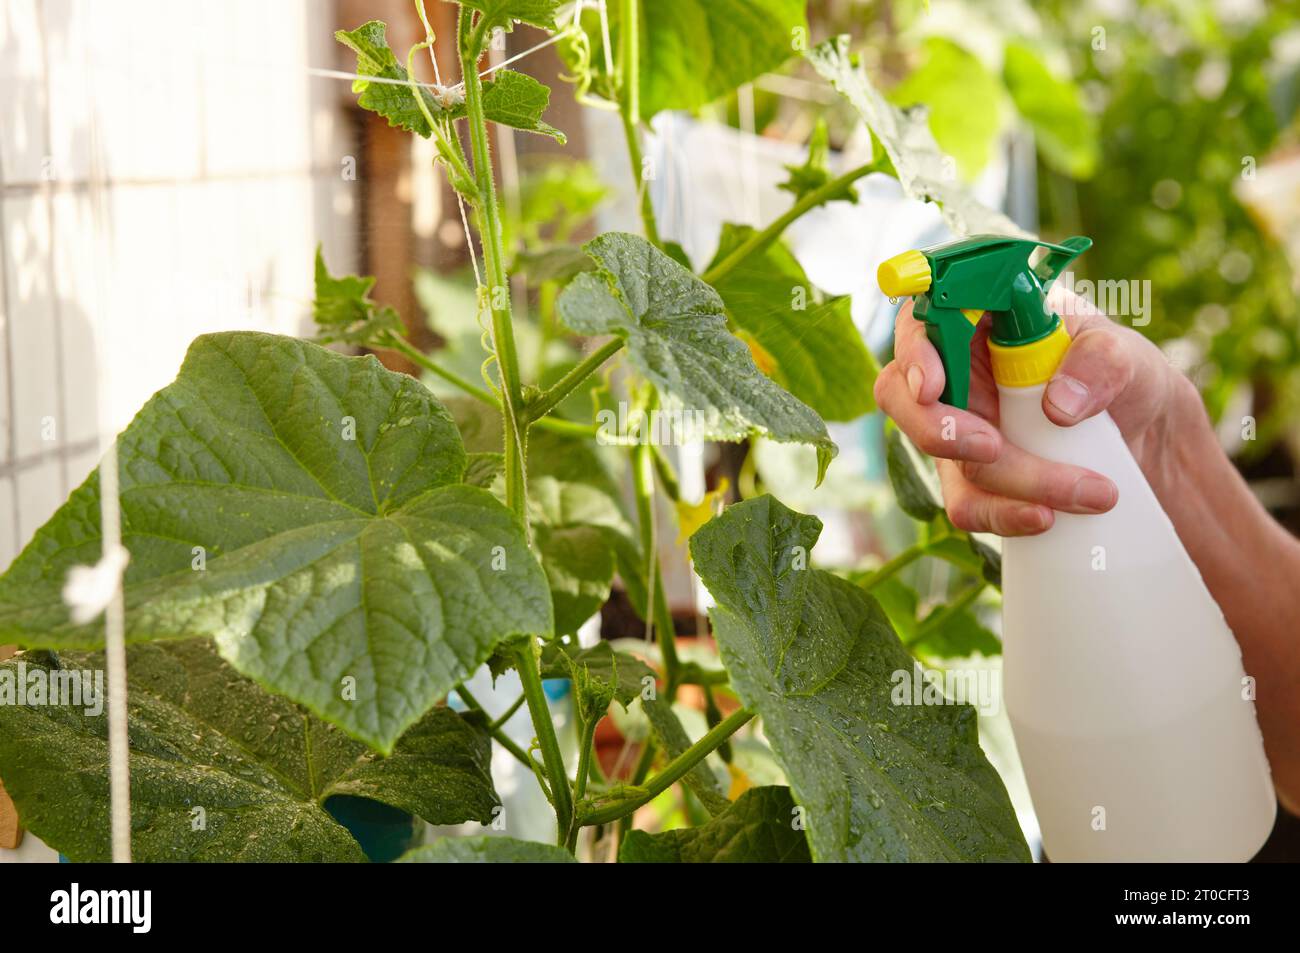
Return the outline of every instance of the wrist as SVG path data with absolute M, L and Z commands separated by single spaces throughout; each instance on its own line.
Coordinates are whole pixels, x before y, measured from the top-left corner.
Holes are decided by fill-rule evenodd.
M 1231 469 L 1231 464 L 1223 454 L 1199 393 L 1191 380 L 1171 368 L 1162 411 L 1155 418 L 1137 446 L 1133 447 L 1135 457 L 1166 512 L 1173 518 L 1180 504 L 1200 496 L 1196 482 L 1207 475 L 1206 471 L 1222 466 Z

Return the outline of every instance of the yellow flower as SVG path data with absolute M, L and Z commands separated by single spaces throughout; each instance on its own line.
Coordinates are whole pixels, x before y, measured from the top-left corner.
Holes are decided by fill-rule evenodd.
M 746 791 L 754 786 L 752 781 L 747 774 L 733 763 L 727 766 L 732 781 L 727 796 L 729 800 L 735 801 Z
M 678 501 L 675 506 L 679 529 L 678 544 L 683 544 L 700 528 L 723 509 L 729 489 L 729 480 L 723 477 L 715 490 L 706 493 L 700 502 L 694 504 Z
M 747 344 L 755 363 L 759 370 L 769 377 L 773 375 L 777 368 L 778 364 L 775 358 L 748 332 L 741 332 L 738 336 Z

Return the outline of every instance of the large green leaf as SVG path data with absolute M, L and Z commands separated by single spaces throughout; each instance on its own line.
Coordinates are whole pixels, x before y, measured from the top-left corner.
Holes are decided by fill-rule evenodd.
M 556 635 L 572 634 L 608 600 L 615 569 L 637 562 L 638 538 L 625 512 L 618 487 L 590 441 L 538 429 L 530 434 L 528 452 L 529 519 L 550 587 L 554 606 Z M 469 449 L 500 448 L 502 439 L 501 414 L 480 402 L 453 398 L 448 404 Z M 476 467 L 494 493 L 504 499 L 504 478 L 500 472 L 490 473 L 481 465 Z
M 534 529 L 534 542 L 541 556 L 551 592 L 556 621 L 556 633 L 573 634 L 609 599 L 616 563 L 605 533 L 598 528 L 580 525 L 563 527 L 540 525 Z
M 641 573 L 642 559 L 638 535 L 625 510 L 619 487 L 590 441 L 535 429 L 529 439 L 529 514 L 556 604 L 556 634 L 572 634 L 608 600 L 615 569 L 621 575 L 629 592 L 644 601 Z
M 1031 45 L 1014 40 L 1007 44 L 1004 53 L 1003 79 L 1019 112 L 1030 124 L 1034 132 L 1037 146 L 1045 161 L 1055 169 L 1076 178 L 1088 178 L 1094 173 L 1100 160 L 1099 135 L 1095 118 L 1086 108 L 1079 88 L 1073 83 L 1054 76 Z
M 846 296 L 820 301 L 800 264 L 783 244 L 775 243 L 763 251 L 749 256 L 714 285 L 736 325 L 750 334 L 776 365 L 770 372 L 777 382 L 826 420 L 850 421 L 875 409 L 872 394 L 877 368 L 851 318 L 851 300 Z M 719 263 L 755 234 L 753 227 L 725 224 L 713 265 Z
M 797 809 L 787 787 L 771 786 L 750 789 L 724 811 L 702 826 L 652 834 L 637 829 L 629 832 L 619 849 L 619 863 L 805 863 L 811 861 L 806 835 L 797 825 Z
M 240 331 L 201 337 L 193 343 L 176 380 L 148 401 L 118 441 L 123 542 L 132 555 L 126 574 L 127 637 L 130 641 L 206 636 L 216 639 L 222 655 L 238 670 L 386 752 L 405 730 L 508 636 L 551 634 L 551 608 L 544 575 L 526 544 L 522 526 L 487 490 L 461 485 L 467 459 L 454 423 L 440 403 L 414 379 L 384 370 L 373 357 L 350 358 L 292 338 Z M 0 639 L 33 647 L 99 647 L 103 625 L 74 623 L 60 596 L 69 569 L 100 559 L 99 480 L 95 472 L 41 530 L 0 580 Z
M 380 305 L 369 297 L 376 281 L 375 277 L 347 276 L 331 276 L 324 261 L 322 250 L 318 244 L 315 263 L 315 296 L 313 306 L 313 317 L 319 332 L 316 339 L 322 343 L 337 342 L 368 346 L 383 346 L 387 337 L 404 335 L 405 329 L 395 310 L 390 307 Z
M 797 42 L 807 42 L 808 30 L 804 0 L 658 0 L 640 5 L 639 41 L 641 115 L 646 119 L 665 109 L 695 110 L 778 67 L 797 52 Z M 592 4 L 582 19 L 589 57 L 579 57 L 572 43 L 564 51 L 572 70 L 590 70 L 593 89 L 610 99 L 616 96 L 610 76 L 604 71 L 605 59 L 599 15 Z M 621 36 L 620 4 L 611 2 L 607 5 L 613 49 L 620 50 Z
M 976 55 L 951 40 L 941 37 L 927 37 L 923 44 L 924 58 L 922 64 L 889 92 L 890 101 L 904 107 L 922 104 L 928 112 L 929 127 L 939 147 L 954 158 L 965 177 L 970 180 L 985 167 L 1001 128 L 1000 107 L 1003 95 L 997 80 Z
M 406 85 L 409 75 L 387 44 L 385 22 L 373 19 L 352 31 L 337 30 L 334 37 L 357 55 L 356 74 L 363 77 L 375 77 L 384 81 L 374 82 L 367 79 L 355 79 L 351 90 L 358 95 L 358 105 L 384 117 L 392 126 L 414 132 L 427 139 L 432 132 L 410 86 Z M 445 106 L 427 90 L 420 87 L 419 94 L 430 114 L 436 118 L 452 105 Z
M 892 704 L 891 696 L 899 673 L 910 678 L 916 664 L 899 642 L 878 604 L 859 587 L 826 572 L 807 567 L 807 558 L 821 531 L 821 521 L 792 511 L 765 495 L 733 506 L 694 535 L 690 546 L 697 569 L 717 603 L 710 615 L 734 691 L 762 717 L 764 732 L 789 779 L 797 802 L 806 810 L 811 853 L 819 861 L 913 860 L 1030 860 L 1004 785 L 979 748 L 976 711 L 968 705 Z
M 848 36 L 841 36 L 818 45 L 808 53 L 808 58 L 820 75 L 834 86 L 854 107 L 887 154 L 905 194 L 914 199 L 939 203 L 944 220 L 959 237 L 974 234 L 1002 234 L 1031 237 L 1004 215 L 984 206 L 961 185 L 956 175 L 955 161 L 939 148 L 929 128 L 924 109 L 902 110 L 889 103 L 869 79 L 864 67 L 850 55 Z
M 399 859 L 400 863 L 517 863 L 535 864 L 552 863 L 577 863 L 576 859 L 564 849 L 553 845 L 498 836 L 481 835 L 470 837 L 445 837 L 430 845 L 413 849 Z
M 943 513 L 943 505 L 920 470 L 918 463 L 899 429 L 891 422 L 885 427 L 886 459 L 889 479 L 900 507 L 909 516 L 926 524 Z
M 919 601 L 918 593 L 895 575 L 890 576 L 866 586 L 885 613 L 896 634 L 904 644 L 909 644 L 920 624 L 917 616 Z M 852 575 L 848 577 L 857 584 L 861 584 L 870 578 L 870 573 L 857 576 Z
M 780 441 L 812 444 L 818 452 L 819 482 L 836 450 L 823 422 L 813 410 L 760 373 L 745 345 L 727 331 L 723 301 L 715 290 L 641 237 L 622 233 L 607 233 L 586 244 L 586 249 L 599 266 L 598 272 L 577 275 L 557 300 L 560 316 L 574 330 L 588 335 L 615 334 L 626 339 L 630 362 L 657 387 L 663 409 L 679 427 L 673 438 L 737 441 L 756 434 Z
M 482 722 L 439 707 L 428 713 L 403 736 L 389 758 L 376 757 L 364 746 L 285 699 L 270 694 L 228 668 L 205 639 L 131 646 L 127 655 L 133 857 L 143 861 L 331 861 L 364 859 L 356 842 L 321 806 L 332 795 L 360 796 L 392 805 L 438 825 L 491 820 L 497 801 L 489 773 L 490 741 Z M 27 828 L 74 861 L 103 861 L 109 858 L 108 748 L 106 719 L 84 706 L 13 704 L 0 704 L 0 772 Z M 0 665 L 0 699 L 13 680 L 70 679 L 73 672 L 104 674 L 102 653 L 63 652 L 56 663 L 48 653 L 27 654 Z
M 498 27 L 512 29 L 513 21 L 519 21 L 546 29 L 556 29 L 555 19 L 562 0 L 456 0 L 462 6 L 481 11 L 489 28 Z
M 357 93 L 359 105 L 384 117 L 392 126 L 408 130 L 428 139 L 433 134 L 428 121 L 416 98 L 416 93 L 408 83 L 408 73 L 387 44 L 385 23 L 374 19 L 351 31 L 338 30 L 334 37 L 357 55 L 357 74 L 364 78 L 354 80 L 352 90 Z M 565 136 L 541 119 L 549 103 L 550 89 L 528 75 L 509 70 L 499 70 L 483 81 L 483 102 L 485 118 L 520 130 L 549 135 L 564 143 Z M 466 114 L 462 90 L 452 89 L 439 97 L 420 85 L 417 89 L 428 113 L 435 118 L 462 119 Z M 536 0 L 539 5 L 547 0 Z
M 563 145 L 567 140 L 565 134 L 542 120 L 550 99 L 551 89 L 528 74 L 502 68 L 492 74 L 490 78 L 483 81 L 483 104 L 485 117 L 490 121 L 524 131 L 550 136 Z M 453 118 L 461 118 L 466 114 L 463 106 L 453 110 Z

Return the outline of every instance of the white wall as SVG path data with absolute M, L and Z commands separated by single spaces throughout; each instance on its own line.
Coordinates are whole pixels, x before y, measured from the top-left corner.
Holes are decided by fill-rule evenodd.
M 20 547 L 96 464 L 105 437 L 122 429 L 149 396 L 172 379 L 192 338 L 207 331 L 242 327 L 299 334 L 309 313 L 314 245 L 320 239 L 333 266 L 346 266 L 353 260 L 355 184 L 340 175 L 342 158 L 351 152 L 341 111 L 348 84 L 308 76 L 308 66 L 336 66 L 331 0 L 6 0 L 0 4 L 0 507 L 0 568 L 6 567 Z
M 173 378 L 191 339 L 207 331 L 240 327 L 300 334 L 309 320 L 314 246 L 320 240 L 333 267 L 350 266 L 355 252 L 357 184 L 341 176 L 342 159 L 352 153 L 341 111 L 348 84 L 308 76 L 308 66 L 335 67 L 333 3 L 322 0 L 1 0 L 0 19 L 0 571 L 95 465 L 106 440 L 124 427 L 149 396 Z M 28 833 L 18 850 L 0 850 L 0 862 L 54 860 L 56 854 Z

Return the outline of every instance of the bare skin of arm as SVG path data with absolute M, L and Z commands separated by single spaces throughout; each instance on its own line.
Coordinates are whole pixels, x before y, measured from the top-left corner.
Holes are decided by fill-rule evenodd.
M 1063 315 L 1074 342 L 1044 393 L 1043 409 L 1052 422 L 1068 427 L 1108 409 L 1240 643 L 1247 672 L 1256 678 L 1256 708 L 1279 797 L 1292 813 L 1300 813 L 1300 544 L 1268 515 L 1220 447 L 1195 387 L 1168 363 L 1158 348 L 1132 329 L 1121 327 L 1080 299 L 1053 294 L 1053 303 Z M 900 310 L 895 327 L 895 358 L 882 370 L 875 388 L 876 401 L 920 449 L 937 458 L 948 515 L 960 529 L 1008 536 L 1040 534 L 1052 525 L 1055 511 L 1096 514 L 1114 507 L 1118 492 L 1110 480 L 1095 472 L 1038 458 L 1005 441 L 998 429 L 998 400 L 987 357 L 988 317 L 982 322 L 974 343 L 970 411 L 961 411 L 938 402 L 944 385 L 943 365 L 908 303 Z M 956 419 L 955 434 L 944 440 L 944 417 Z

